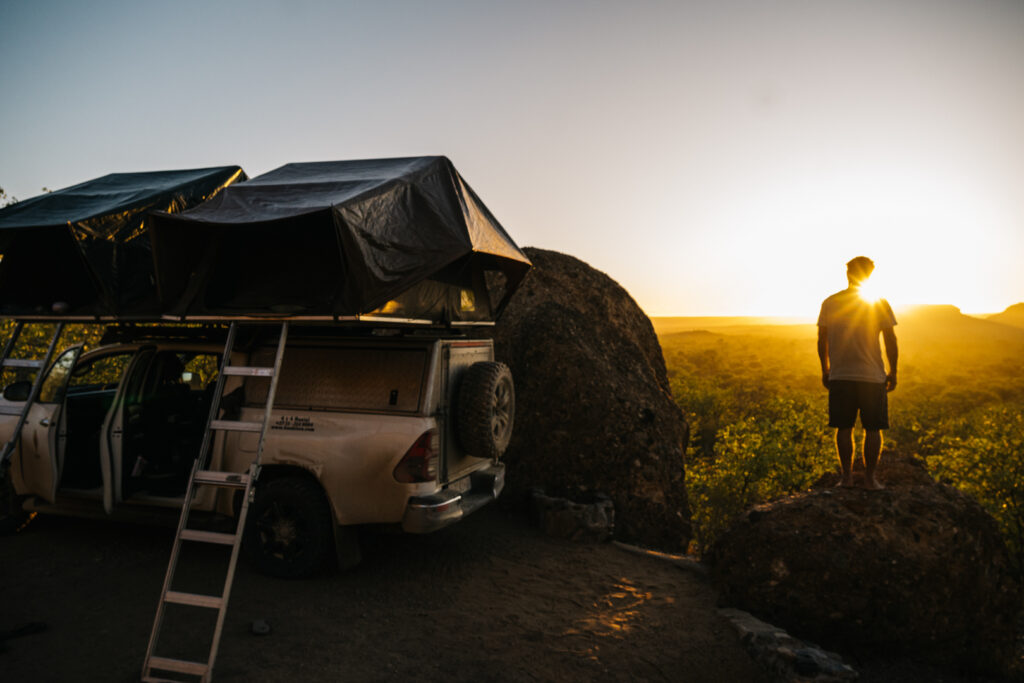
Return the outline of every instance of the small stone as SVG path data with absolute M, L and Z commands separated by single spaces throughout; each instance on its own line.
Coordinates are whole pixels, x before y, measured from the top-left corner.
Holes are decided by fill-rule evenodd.
M 813 654 L 805 650 L 802 650 L 795 653 L 794 669 L 800 676 L 816 676 L 821 672 L 821 668 Z
M 253 621 L 251 625 L 251 634 L 261 636 L 270 634 L 272 629 L 270 625 L 266 620 L 260 619 Z

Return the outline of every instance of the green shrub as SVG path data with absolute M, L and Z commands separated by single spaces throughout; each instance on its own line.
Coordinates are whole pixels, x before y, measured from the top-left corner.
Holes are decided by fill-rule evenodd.
M 1024 575 L 1024 404 L 987 406 L 974 410 L 961 417 L 945 420 L 931 434 L 930 453 L 925 459 L 934 474 L 972 496 L 995 518 L 1000 527 L 1018 573 Z
M 756 416 L 747 416 L 725 427 L 718 433 L 712 457 L 693 457 L 687 466 L 687 486 L 691 504 L 696 541 L 700 552 L 706 550 L 729 525 L 734 518 L 752 505 L 807 488 L 823 474 L 834 468 L 834 451 L 829 431 L 823 423 L 821 407 L 804 400 L 773 398 L 761 405 Z

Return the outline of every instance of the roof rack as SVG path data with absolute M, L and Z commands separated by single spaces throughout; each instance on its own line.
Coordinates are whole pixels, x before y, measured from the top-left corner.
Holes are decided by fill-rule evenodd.
M 126 323 L 108 324 L 101 338 L 100 345 L 124 343 L 156 342 L 160 341 L 213 342 L 223 343 L 228 333 L 228 324 L 208 323 Z M 407 337 L 466 336 L 466 329 L 461 327 L 437 328 L 412 328 L 401 326 L 380 325 L 372 327 L 366 325 L 322 324 L 308 324 L 295 325 L 291 336 L 296 339 L 342 337 Z M 279 329 L 279 324 L 269 322 L 265 324 L 252 324 L 241 327 L 237 344 L 241 348 L 253 344 L 264 334 Z
M 157 323 L 147 324 L 125 323 L 107 325 L 100 342 L 101 345 L 117 343 L 125 343 L 151 341 L 216 341 L 223 342 L 226 337 L 228 329 L 227 325 L 213 324 L 177 324 Z

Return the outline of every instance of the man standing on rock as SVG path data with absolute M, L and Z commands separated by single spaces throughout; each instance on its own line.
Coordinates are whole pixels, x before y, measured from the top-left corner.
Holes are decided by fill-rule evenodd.
M 823 386 L 829 391 L 829 426 L 836 428 L 836 445 L 841 468 L 841 486 L 852 486 L 853 432 L 858 412 L 865 432 L 863 454 L 865 468 L 864 489 L 883 489 L 875 477 L 882 444 L 881 430 L 888 428 L 887 393 L 895 389 L 897 381 L 898 348 L 894 328 L 896 321 L 890 306 L 884 299 L 871 300 L 863 289 L 874 268 L 874 263 L 868 257 L 858 256 L 847 263 L 848 288 L 832 295 L 823 302 L 818 321 L 818 353 L 821 365 Z M 885 371 L 879 339 L 880 334 L 884 340 L 889 372 Z

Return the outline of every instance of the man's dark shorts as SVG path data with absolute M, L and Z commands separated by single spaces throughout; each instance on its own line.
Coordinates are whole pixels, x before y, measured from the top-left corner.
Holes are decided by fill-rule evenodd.
M 860 412 L 861 424 L 865 430 L 889 429 L 886 383 L 880 383 L 840 380 L 831 380 L 829 384 L 829 426 L 834 428 L 849 429 L 854 427 L 858 411 Z

